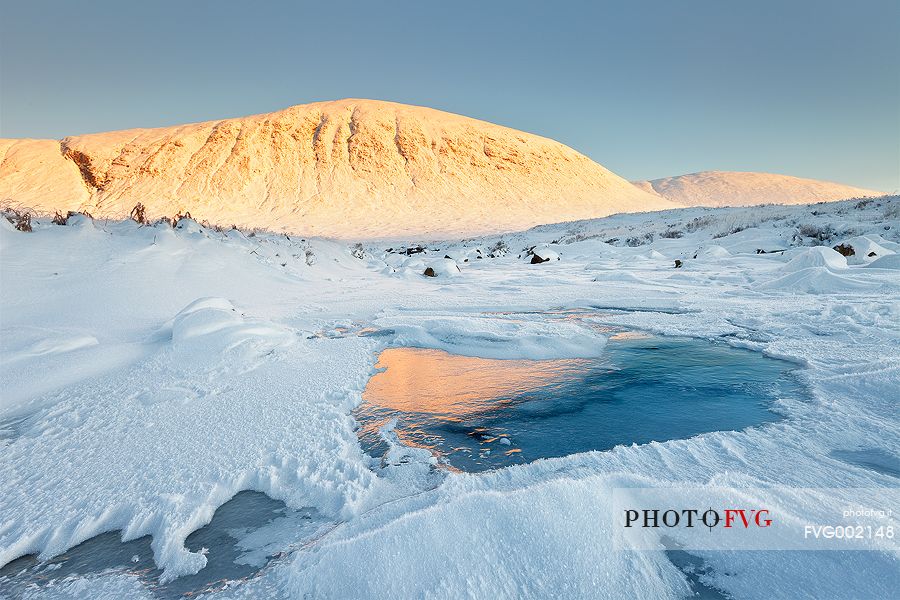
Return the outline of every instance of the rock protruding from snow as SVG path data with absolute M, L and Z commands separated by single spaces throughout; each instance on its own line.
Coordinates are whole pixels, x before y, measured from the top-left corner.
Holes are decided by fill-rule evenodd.
M 706 171 L 696 173 L 645 181 L 633 182 L 637 187 L 683 206 L 746 206 L 762 204 L 799 204 L 841 200 L 850 198 L 883 196 L 883 192 L 830 182 L 769 173 Z
M 534 225 L 605 216 L 617 212 L 634 212 L 674 208 L 671 202 L 638 189 L 585 156 L 553 140 L 437 110 L 380 101 L 349 99 L 296 106 L 269 114 L 154 129 L 139 129 L 70 137 L 63 140 L 0 140 L 0 197 L 40 212 L 87 210 L 97 217 L 126 218 L 137 203 L 142 203 L 150 220 L 189 211 L 197 218 L 213 223 L 343 238 L 378 238 L 426 234 L 453 236 L 524 229 Z
M 549 248 L 549 246 L 544 244 L 534 247 L 531 251 L 530 257 L 531 255 L 530 264 L 538 264 L 547 262 L 560 260 L 560 255 Z
M 873 261 L 880 257 L 894 254 L 893 251 L 864 236 L 858 236 L 844 241 L 834 246 L 834 250 L 845 256 L 849 265 L 859 265 L 868 263 Z

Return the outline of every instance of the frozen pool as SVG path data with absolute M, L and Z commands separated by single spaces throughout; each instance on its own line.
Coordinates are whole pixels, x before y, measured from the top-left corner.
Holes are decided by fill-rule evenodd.
M 718 430 L 737 430 L 780 419 L 772 407 L 778 398 L 798 397 L 803 391 L 794 375 L 795 364 L 696 338 L 654 336 L 633 332 L 618 332 L 611 336 L 602 358 L 587 360 L 493 360 L 460 356 L 437 350 L 390 347 L 379 356 L 379 372 L 368 383 L 361 406 L 355 411 L 362 445 L 373 456 L 382 456 L 387 448 L 378 431 L 386 424 L 397 418 L 395 432 L 405 445 L 428 449 L 450 468 L 473 472 L 592 450 L 608 450 L 617 445 L 672 440 Z
M 588 450 L 606 450 L 616 445 L 683 438 L 709 431 L 739 429 L 779 419 L 772 406 L 778 398 L 798 397 L 803 392 L 793 373 L 797 366 L 756 353 L 692 338 L 663 337 L 625 331 L 612 331 L 602 358 L 586 360 L 492 360 L 459 356 L 436 350 L 389 348 L 378 357 L 381 371 L 370 380 L 356 413 L 362 445 L 372 456 L 381 456 L 387 449 L 378 432 L 389 420 L 398 419 L 394 430 L 404 444 L 428 449 L 450 469 L 478 471 Z M 152 558 L 149 536 L 122 544 L 119 531 L 100 535 L 43 564 L 32 556 L 20 558 L 0 570 L 0 596 L 19 597 L 28 590 L 39 595 L 72 576 L 123 573 L 133 575 L 156 598 L 178 598 L 224 589 L 237 582 L 253 578 L 296 549 L 317 539 L 335 525 L 311 509 L 295 510 L 256 492 L 242 492 L 217 510 L 211 523 L 188 537 L 186 546 L 195 552 L 208 547 L 208 565 L 197 574 L 163 584 Z M 15 436 L 22 423 L 12 420 L 0 425 L 0 444 L 6 436 Z M 722 597 L 695 578 L 691 584 L 702 597 Z M 338 335 L 372 335 L 368 329 Z M 874 460 L 857 452 L 849 458 Z

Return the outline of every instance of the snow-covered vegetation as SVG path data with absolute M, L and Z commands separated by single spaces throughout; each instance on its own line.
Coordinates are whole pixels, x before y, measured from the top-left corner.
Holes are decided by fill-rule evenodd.
M 825 204 L 724 209 L 685 209 L 542 226 L 524 232 L 454 241 L 412 240 L 352 243 L 204 226 L 190 219 L 144 225 L 73 215 L 56 225 L 48 218 L 31 219 L 31 232 L 0 218 L 0 359 L 0 566 L 31 552 L 49 558 L 103 532 L 121 531 L 123 540 L 150 534 L 155 561 L 169 579 L 199 571 L 208 558 L 184 547 L 185 538 L 240 490 L 258 490 L 295 507 L 314 507 L 334 525 L 257 578 L 231 585 L 221 597 L 496 597 L 675 598 L 690 593 L 688 577 L 660 551 L 614 551 L 610 514 L 613 488 L 668 485 L 821 488 L 819 504 L 780 503 L 785 519 L 841 500 L 842 489 L 897 486 L 897 477 L 838 457 L 864 448 L 895 456 L 900 448 L 900 196 Z M 379 464 L 361 450 L 350 414 L 374 369 L 379 351 L 391 345 L 416 346 L 487 358 L 578 358 L 603 354 L 603 333 L 576 322 L 542 319 L 540 311 L 568 308 L 597 310 L 594 322 L 714 340 L 798 362 L 809 400 L 780 402 L 781 421 L 741 431 L 714 432 L 687 439 L 578 454 L 475 475 L 437 469 L 426 451 L 401 464 Z M 696 552 L 708 566 L 705 583 L 737 598 L 824 597 L 841 588 L 858 597 L 889 597 L 897 576 L 897 545 L 883 552 Z M 106 573 L 60 580 L 34 594 L 121 597 L 148 594 L 130 574 Z

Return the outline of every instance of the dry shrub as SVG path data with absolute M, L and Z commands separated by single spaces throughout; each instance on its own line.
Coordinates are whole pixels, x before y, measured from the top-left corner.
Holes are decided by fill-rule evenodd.
M 182 215 L 179 211 L 172 220 L 172 226 L 177 227 L 178 222 L 183 219 L 192 219 L 191 213 L 189 211 L 185 211 Z
M 362 260 L 366 259 L 366 253 L 364 247 L 361 243 L 356 243 L 351 249 L 351 255 L 356 258 Z
M 19 210 L 12 208 L 8 208 L 3 211 L 3 215 L 14 226 L 16 230 L 24 232 L 32 232 L 31 215 L 27 210 Z
M 149 222 L 146 216 L 146 210 L 144 205 L 140 202 L 135 205 L 130 214 L 130 218 L 132 219 L 141 225 L 148 225 Z
M 884 219 L 890 220 L 900 218 L 900 201 L 897 201 L 898 196 L 894 196 L 891 202 L 885 207 L 884 212 Z

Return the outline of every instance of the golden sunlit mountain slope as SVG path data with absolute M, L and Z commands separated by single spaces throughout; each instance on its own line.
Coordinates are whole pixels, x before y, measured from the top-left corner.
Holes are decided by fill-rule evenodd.
M 539 224 L 597 217 L 613 213 L 656 210 L 674 207 L 670 201 L 639 189 L 578 152 L 553 140 L 441 111 L 381 101 L 349 99 L 295 106 L 275 113 L 154 129 L 138 129 L 69 137 L 62 140 L 0 140 L 0 199 L 44 212 L 84 209 L 97 216 L 125 217 L 137 202 L 144 203 L 150 218 L 189 211 L 196 217 L 219 223 L 315 235 L 354 238 L 424 235 L 456 236 L 525 228 Z

